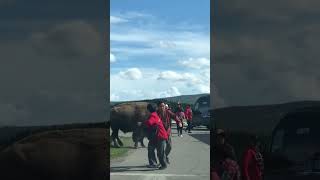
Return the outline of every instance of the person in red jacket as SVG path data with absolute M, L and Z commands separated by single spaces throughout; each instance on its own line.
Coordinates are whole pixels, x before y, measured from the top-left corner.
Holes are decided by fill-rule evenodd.
M 221 180 L 217 173 L 215 169 L 211 168 L 211 180 Z
M 158 115 L 162 121 L 165 129 L 166 129 L 168 135 L 168 139 L 166 142 L 166 147 L 165 149 L 166 161 L 169 165 L 170 164 L 168 156 L 171 151 L 172 147 L 171 134 L 171 125 L 172 127 L 171 119 L 173 119 L 175 120 L 177 124 L 181 123 L 179 119 L 171 110 L 167 109 L 166 108 L 165 104 L 163 101 L 159 101 L 158 104 L 158 109 L 157 113 Z
M 179 119 L 181 123 L 177 124 L 177 129 L 178 135 L 179 137 L 183 137 L 182 133 L 183 129 L 183 121 L 185 121 L 186 117 L 185 119 L 185 115 L 183 111 L 180 111 L 176 112 L 176 115 Z
M 185 116 L 187 121 L 188 126 L 187 127 L 185 130 L 185 133 L 188 129 L 188 133 L 192 133 L 191 130 L 192 123 L 191 125 L 192 119 L 192 110 L 189 104 L 188 106 L 187 104 L 185 112 Z
M 260 141 L 258 137 L 256 136 L 252 136 L 250 139 L 250 143 L 247 149 L 244 154 L 243 161 L 243 166 L 242 170 L 243 180 L 262 180 L 263 178 L 263 158 L 259 150 Z
M 166 142 L 168 139 L 168 135 L 166 130 L 161 120 L 156 111 L 156 106 L 152 104 L 148 104 L 147 108 L 148 110 L 151 114 L 149 118 L 145 123 L 146 126 L 149 132 L 150 133 L 154 133 L 150 131 L 156 130 L 155 131 L 155 135 L 149 139 L 148 150 L 149 167 L 156 167 L 155 162 L 156 164 L 155 154 L 154 152 L 156 147 L 159 161 L 161 165 L 162 166 L 158 169 L 163 169 L 167 168 L 165 152 L 165 148 Z

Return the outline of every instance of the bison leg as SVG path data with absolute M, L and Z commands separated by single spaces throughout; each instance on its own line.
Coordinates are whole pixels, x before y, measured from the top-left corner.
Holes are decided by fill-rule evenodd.
M 144 139 L 144 138 L 143 136 L 140 140 L 140 142 L 141 146 L 145 148 L 147 146 L 145 146 L 143 141 Z
M 138 144 L 139 140 L 138 139 L 138 135 L 137 130 L 134 130 L 132 134 L 132 139 L 134 143 L 134 148 L 138 148 Z
M 118 144 L 122 147 L 123 145 L 123 143 L 119 137 L 117 137 Z
M 121 140 L 118 135 L 118 133 L 117 131 L 116 138 L 116 139 L 118 143 L 121 147 L 123 146 L 123 142 Z
M 111 138 L 112 136 L 112 142 L 114 143 L 114 147 L 119 148 L 119 145 L 117 141 L 118 131 L 119 130 L 114 130 L 112 133 Z

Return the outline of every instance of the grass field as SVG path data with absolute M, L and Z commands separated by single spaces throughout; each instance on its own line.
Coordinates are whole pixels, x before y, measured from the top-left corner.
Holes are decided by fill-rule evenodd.
M 126 156 L 129 150 L 133 148 L 131 146 L 133 145 L 132 138 L 130 137 L 120 137 L 124 145 L 124 146 L 119 148 L 115 148 L 111 146 L 110 147 L 110 158 L 113 159 L 121 157 Z

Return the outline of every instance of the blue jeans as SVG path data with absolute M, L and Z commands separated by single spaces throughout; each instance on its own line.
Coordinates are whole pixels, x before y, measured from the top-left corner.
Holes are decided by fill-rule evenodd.
M 149 165 L 156 165 L 157 163 L 156 157 L 155 155 L 155 151 L 157 147 L 157 146 L 156 142 L 150 141 L 149 140 L 148 147 L 148 157 Z
M 166 140 L 161 140 L 157 142 L 157 152 L 159 161 L 162 167 L 167 167 L 166 158 L 166 152 L 165 154 L 166 146 Z

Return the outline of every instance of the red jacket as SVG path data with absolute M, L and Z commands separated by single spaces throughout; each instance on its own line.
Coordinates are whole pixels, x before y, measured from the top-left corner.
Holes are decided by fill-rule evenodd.
M 153 126 L 158 125 L 157 141 L 158 140 L 166 140 L 168 139 L 168 135 L 166 129 L 165 129 L 163 124 L 161 120 L 155 111 L 153 114 L 152 112 L 148 120 L 144 122 L 146 123 L 145 124 L 148 129 Z
M 161 116 L 160 112 L 157 112 L 158 115 L 162 121 L 164 126 L 167 131 L 168 135 L 172 134 L 171 133 L 171 128 L 172 122 L 171 124 L 171 119 L 174 119 L 177 124 L 181 122 L 180 121 L 178 117 L 170 110 L 166 110 L 164 113 L 164 117 Z
M 187 120 L 190 121 L 192 120 L 192 111 L 190 107 L 188 108 L 186 108 L 185 112 L 184 112 Z
M 214 169 L 211 169 L 211 178 L 209 179 L 214 180 L 221 180 L 217 173 Z
M 244 155 L 243 162 L 243 166 L 242 170 L 243 180 L 262 180 L 262 171 L 259 165 L 259 163 L 256 157 L 257 157 L 257 153 L 255 149 L 253 148 L 248 148 L 245 153 Z

